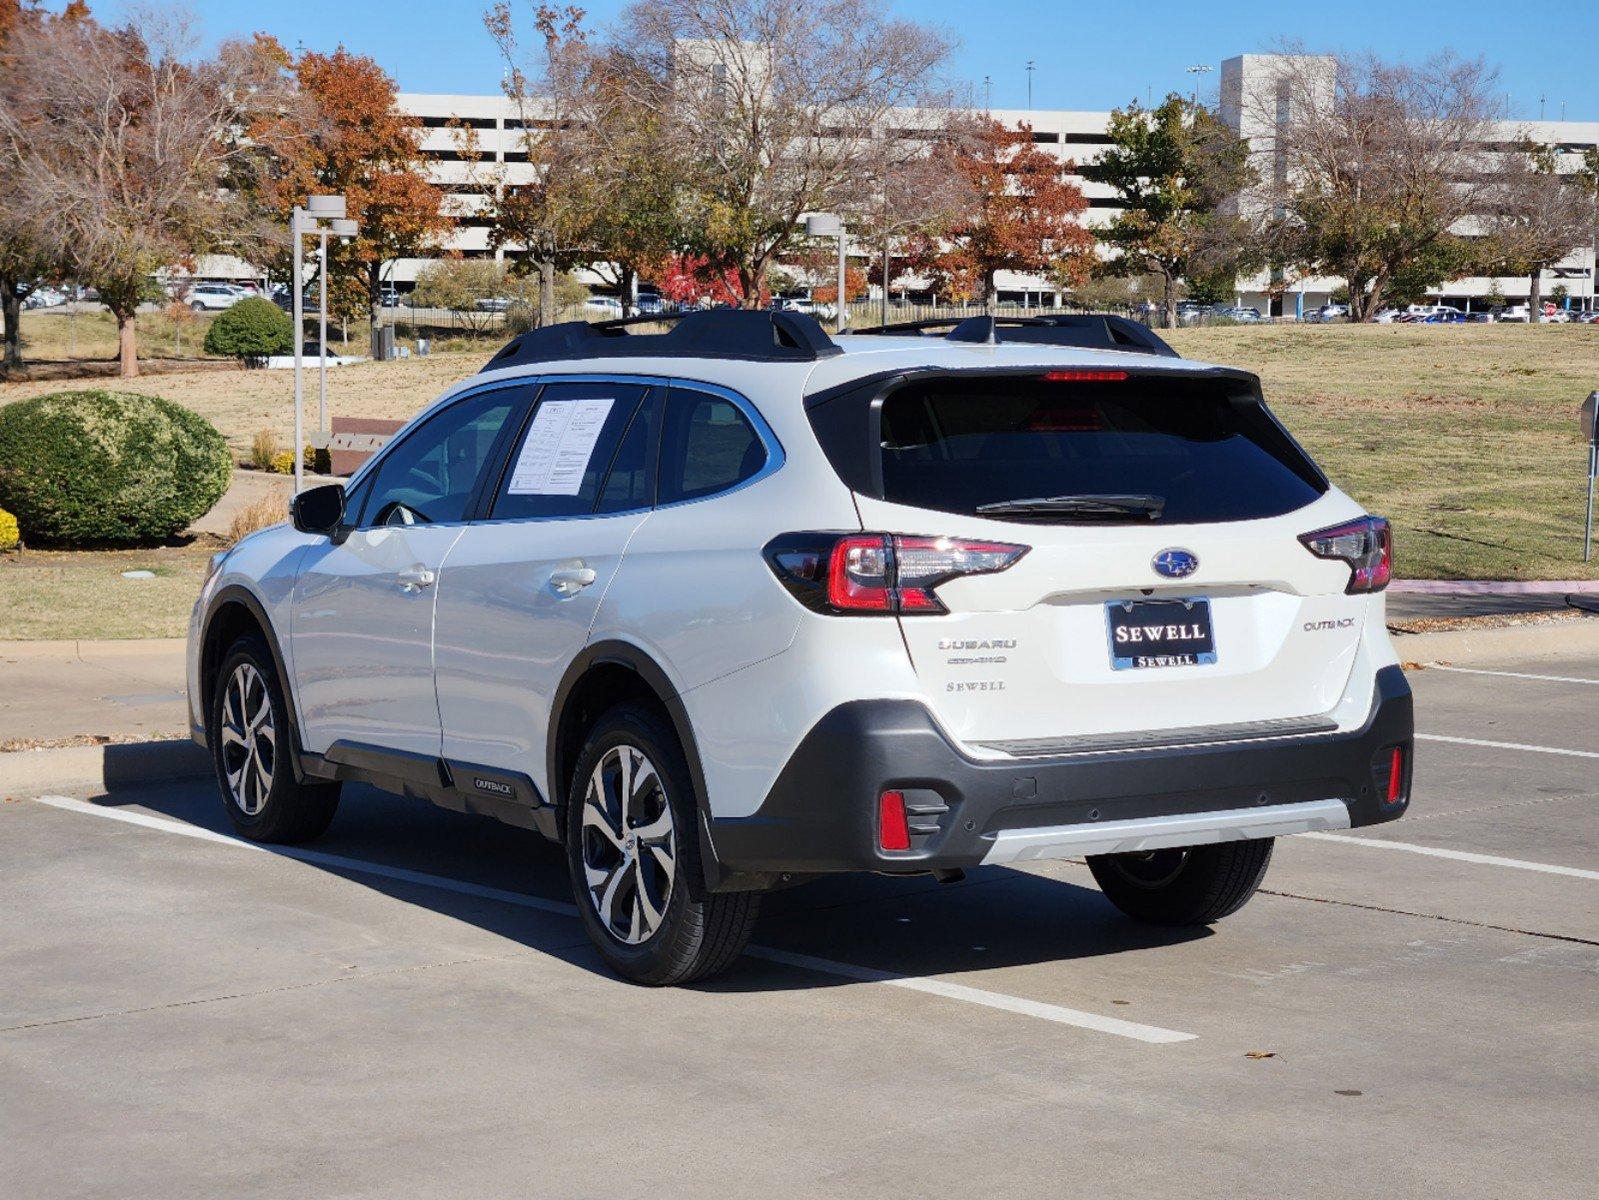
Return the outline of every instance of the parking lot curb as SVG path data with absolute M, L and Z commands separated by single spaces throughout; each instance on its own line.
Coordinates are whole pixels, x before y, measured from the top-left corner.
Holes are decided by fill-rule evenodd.
M 1395 651 L 1403 662 L 1457 664 L 1498 659 L 1552 659 L 1585 653 L 1599 653 L 1599 620 L 1580 619 L 1544 623 L 1416 633 L 1394 633 L 1393 640 Z
M 200 777 L 210 774 L 213 769 L 210 754 L 189 739 L 168 740 L 0 753 L 0 797 L 18 798 L 47 791 L 91 790 L 100 793 Z

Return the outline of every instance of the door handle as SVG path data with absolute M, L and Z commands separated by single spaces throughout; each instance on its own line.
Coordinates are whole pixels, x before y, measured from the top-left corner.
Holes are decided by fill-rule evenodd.
M 412 594 L 418 592 L 436 583 L 437 574 L 432 570 L 421 566 L 417 566 L 398 573 L 397 580 L 402 590 Z
M 596 581 L 597 575 L 595 569 L 584 567 L 574 567 L 572 568 L 561 568 L 551 572 L 550 581 L 553 588 L 562 596 L 572 596 Z

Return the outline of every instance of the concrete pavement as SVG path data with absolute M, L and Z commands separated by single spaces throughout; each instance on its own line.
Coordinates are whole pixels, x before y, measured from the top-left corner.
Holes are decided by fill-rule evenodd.
M 184 694 L 184 641 L 180 639 L 141 639 L 121 641 L 0 641 L 0 751 L 31 743 L 95 740 L 129 741 L 182 735 L 188 730 Z
M 825 881 L 771 897 L 755 940 L 762 950 L 703 988 L 640 990 L 606 976 L 571 916 L 562 857 L 535 835 L 353 786 L 328 836 L 304 851 L 274 854 L 231 840 L 210 784 L 122 792 L 90 802 L 0 804 L 0 907 L 9 915 L 0 944 L 0 1179 L 24 1196 L 799 1196 L 1410 1197 L 1591 1197 L 1598 1174 L 1599 798 L 1588 713 L 1599 698 L 1599 652 L 1548 660 L 1478 656 L 1468 668 L 1413 671 L 1420 731 L 1415 802 L 1406 820 L 1364 832 L 1281 842 L 1262 895 L 1209 932 L 1140 928 L 1108 907 L 1079 863 L 978 871 L 958 886 L 870 877 Z M 1057 1018 L 1096 1015 L 1188 1037 L 1156 1042 Z

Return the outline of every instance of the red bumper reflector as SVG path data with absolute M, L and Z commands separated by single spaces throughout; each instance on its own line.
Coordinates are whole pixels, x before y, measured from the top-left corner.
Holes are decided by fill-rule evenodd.
M 903 794 L 898 791 L 886 791 L 881 794 L 879 804 L 879 845 L 883 851 L 909 851 L 910 843 Z
M 1392 751 L 1387 790 L 1386 803 L 1391 804 L 1397 803 L 1403 797 L 1404 779 L 1404 751 L 1402 747 L 1395 747 Z

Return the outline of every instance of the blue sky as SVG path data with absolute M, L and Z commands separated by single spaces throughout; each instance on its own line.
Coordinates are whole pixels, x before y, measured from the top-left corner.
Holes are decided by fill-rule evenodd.
M 1546 116 L 1598 121 L 1599 7 L 1588 0 L 1537 3 L 1491 0 L 1291 0 L 1287 3 L 1192 0 L 890 0 L 900 14 L 940 26 L 958 41 L 953 73 L 981 94 L 984 75 L 991 76 L 994 107 L 1023 107 L 1027 96 L 1026 60 L 1034 59 L 1033 94 L 1036 107 L 1100 110 L 1169 90 L 1189 91 L 1188 65 L 1217 63 L 1233 54 L 1270 49 L 1279 38 L 1296 38 L 1312 49 L 1374 51 L 1386 57 L 1422 58 L 1446 47 L 1468 56 L 1483 55 L 1499 66 L 1512 118 L 1537 119 L 1542 95 Z M 480 20 L 485 4 L 476 0 L 268 0 L 200 0 L 191 4 L 209 41 L 264 28 L 289 45 L 328 50 L 340 42 L 376 58 L 396 77 L 404 91 L 481 92 L 495 88 L 499 66 Z M 593 0 L 585 6 L 595 21 L 611 19 L 623 6 L 622 0 Z M 131 7 L 126 0 L 90 0 L 101 18 L 113 19 Z

